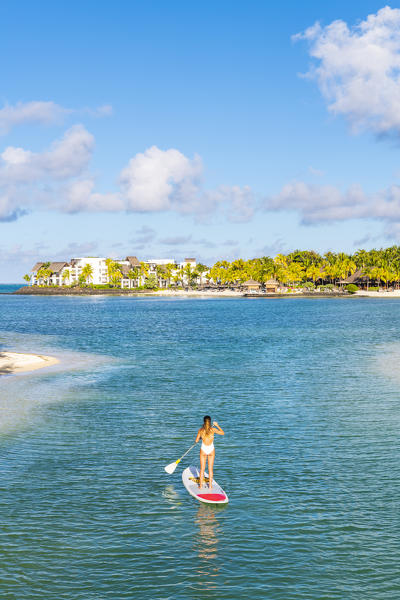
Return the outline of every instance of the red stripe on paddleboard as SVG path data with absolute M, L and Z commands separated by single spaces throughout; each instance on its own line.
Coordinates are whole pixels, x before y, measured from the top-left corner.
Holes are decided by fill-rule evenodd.
M 215 494 L 212 493 L 208 494 L 197 494 L 198 497 L 206 500 L 213 501 L 221 501 L 226 499 L 226 496 L 222 494 L 214 493 Z

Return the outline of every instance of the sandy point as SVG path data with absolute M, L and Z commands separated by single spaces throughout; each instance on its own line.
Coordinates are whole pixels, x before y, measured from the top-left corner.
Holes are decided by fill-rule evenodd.
M 41 355 L 20 353 L 4 351 L 0 351 L 0 375 L 11 374 L 35 370 L 57 364 L 59 360 L 53 357 Z

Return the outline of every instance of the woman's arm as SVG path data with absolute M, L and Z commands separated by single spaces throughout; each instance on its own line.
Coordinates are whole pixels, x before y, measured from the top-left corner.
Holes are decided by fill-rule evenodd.
M 224 435 L 224 432 L 222 428 L 220 427 L 216 421 L 214 421 L 213 424 L 213 429 L 214 433 L 221 435 Z
M 195 443 L 198 443 L 199 439 L 200 441 L 201 433 L 201 427 L 198 431 L 196 438 Z

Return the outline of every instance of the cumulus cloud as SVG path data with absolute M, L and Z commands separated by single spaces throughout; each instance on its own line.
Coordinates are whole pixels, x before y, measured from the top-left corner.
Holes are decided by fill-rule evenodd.
M 261 256 L 275 256 L 280 253 L 285 254 L 289 253 L 290 251 L 285 241 L 280 238 L 277 238 L 272 242 L 256 250 L 256 255 Z
M 215 210 L 219 207 L 224 207 L 225 217 L 232 222 L 248 222 L 253 216 L 255 208 L 255 201 L 254 194 L 249 186 L 240 187 L 238 186 L 220 186 L 214 190 L 206 192 L 200 200 L 205 214 Z
M 336 187 L 328 185 L 324 186 L 312 185 L 301 181 L 288 184 L 283 187 L 280 193 L 266 200 L 264 208 L 271 211 L 294 210 L 300 214 L 302 223 L 307 225 L 332 221 L 339 221 L 366 216 L 366 208 L 367 200 L 360 186 L 355 185 L 349 188 L 348 192 L 343 193 Z
M 222 186 L 214 190 L 204 190 L 202 183 L 203 167 L 200 157 L 189 158 L 176 149 L 162 150 L 155 146 L 135 155 L 120 172 L 117 189 L 109 193 L 97 192 L 95 179 L 88 169 L 94 147 L 94 137 L 81 125 L 75 125 L 66 131 L 62 138 L 53 142 L 49 148 L 42 152 L 33 152 L 22 147 L 8 146 L 0 154 L 0 221 L 14 220 L 28 211 L 35 209 L 57 210 L 69 213 L 90 212 L 132 212 L 149 213 L 172 211 L 182 215 L 190 215 L 199 221 L 206 221 L 217 213 L 234 222 L 248 221 L 253 215 L 255 202 L 250 187 Z
M 125 210 L 125 204 L 120 194 L 116 193 L 101 194 L 94 191 L 95 186 L 95 182 L 93 178 L 80 179 L 70 182 L 61 189 L 61 202 L 59 206 L 65 212 L 71 213 L 88 212 L 119 212 Z
M 67 115 L 74 114 L 86 114 L 93 117 L 103 117 L 111 115 L 113 111 L 112 106 L 108 105 L 100 106 L 94 109 L 89 108 L 76 110 L 63 107 L 51 101 L 33 101 L 29 102 L 19 102 L 14 105 L 6 104 L 0 110 L 0 135 L 6 135 L 13 127 L 29 123 L 35 123 L 43 125 L 48 125 L 62 122 Z
M 72 257 L 86 256 L 90 253 L 95 252 L 98 248 L 98 241 L 88 241 L 86 242 L 72 242 L 68 244 L 64 247 L 52 254 L 53 260 L 63 260 L 68 261 Z
M 6 245 L 0 245 L 0 265 L 4 265 L 8 270 L 14 271 L 13 276 L 15 280 L 20 279 L 23 272 L 29 272 L 34 264 L 40 259 L 44 262 L 48 260 L 69 261 L 72 257 L 85 256 L 97 250 L 98 246 L 98 241 L 81 242 L 72 242 L 58 250 L 51 249 L 48 244 L 40 242 L 28 247 L 22 244 Z
M 132 241 L 136 244 L 146 244 L 154 240 L 156 236 L 156 231 L 152 228 L 148 226 L 144 225 L 143 226 L 136 230 L 134 239 Z
M 379 134 L 394 132 L 400 133 L 400 10 L 386 6 L 375 14 L 371 14 L 357 25 L 350 27 L 343 20 L 337 20 L 324 27 L 317 23 L 303 32 L 293 36 L 293 40 L 306 40 L 309 44 L 310 54 L 316 60 L 307 75 L 316 80 L 322 93 L 327 100 L 329 110 L 336 114 L 342 114 L 347 118 L 355 130 L 370 129 Z
M 87 109 L 87 111 L 90 116 L 97 117 L 105 117 L 110 116 L 113 114 L 113 110 L 112 106 L 107 104 L 108 105 L 103 105 L 98 107 L 94 109 Z
M 136 154 L 121 172 L 119 178 L 120 189 L 115 193 L 105 194 L 94 193 L 95 183 L 93 177 L 71 182 L 65 189 L 63 194 L 65 211 L 70 212 L 86 211 L 91 212 L 115 212 L 119 211 L 149 213 L 172 211 L 184 215 L 192 215 L 199 221 L 206 221 L 213 215 L 221 211 L 230 221 L 241 222 L 249 220 L 253 215 L 255 201 L 250 187 L 228 186 L 221 186 L 214 190 L 205 191 L 202 186 L 202 162 L 197 155 L 191 160 L 176 149 L 162 150 L 154 146 L 144 152 Z
M 394 185 L 373 194 L 367 194 L 357 185 L 352 186 L 344 192 L 333 186 L 316 186 L 301 182 L 297 182 L 283 186 L 279 194 L 267 199 L 264 204 L 264 209 L 268 211 L 294 211 L 298 213 L 302 224 L 309 225 L 336 223 L 355 219 L 364 219 L 380 221 L 384 224 L 383 232 L 386 237 L 398 239 L 398 234 L 400 230 L 400 186 Z
M 176 236 L 168 237 L 160 239 L 160 243 L 164 245 L 173 246 L 181 245 L 185 245 L 192 241 L 192 236 L 190 235 L 188 236 Z
M 50 187 L 55 183 L 65 181 L 78 176 L 87 168 L 91 157 L 94 145 L 94 137 L 82 126 L 78 125 L 69 129 L 61 139 L 53 143 L 49 149 L 41 153 L 35 153 L 18 147 L 8 146 L 0 155 L 0 221 L 14 220 L 40 203 L 46 207 L 53 208 L 59 206 L 60 196 Z M 41 189 L 48 187 L 48 193 Z
M 54 142 L 48 151 L 41 153 L 35 153 L 16 147 L 8 146 L 0 156 L 0 185 L 7 185 L 34 182 L 48 177 L 56 179 L 64 179 L 79 175 L 87 166 L 91 157 L 94 145 L 94 138 L 82 125 L 76 125 L 67 131 L 61 140 Z
M 122 171 L 120 175 L 120 185 L 129 210 L 137 212 L 155 212 L 172 209 L 183 210 L 185 204 L 191 201 L 197 191 L 198 185 L 197 181 L 202 171 L 201 160 L 196 156 L 192 161 L 177 150 L 171 149 L 164 151 L 154 146 L 144 152 L 138 154 L 130 160 L 128 164 Z
M 31 122 L 36 122 L 40 124 L 49 124 L 61 121 L 64 117 L 72 111 L 62 107 L 54 102 L 36 101 L 23 103 L 22 101 L 14 105 L 6 104 L 0 111 L 0 134 L 6 134 L 15 126 Z

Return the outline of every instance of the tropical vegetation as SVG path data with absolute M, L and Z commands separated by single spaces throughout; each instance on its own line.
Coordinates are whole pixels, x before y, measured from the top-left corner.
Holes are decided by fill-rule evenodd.
M 358 278 L 362 280 L 366 287 L 377 289 L 382 286 L 400 288 L 400 246 L 395 245 L 384 249 L 358 250 L 353 254 L 329 252 L 321 254 L 313 250 L 296 250 L 287 254 L 279 253 L 274 258 L 267 256 L 246 260 L 238 258 L 232 261 L 220 260 L 210 267 L 200 263 L 195 266 L 189 263 L 182 267 L 177 267 L 174 263 L 157 266 L 155 271 L 151 272 L 150 265 L 142 261 L 139 267 L 132 267 L 125 275 L 139 286 L 149 290 L 158 287 L 196 287 L 199 281 L 220 286 L 240 286 L 249 279 L 265 284 L 271 280 L 288 288 L 297 287 L 312 289 L 318 286 L 322 290 L 328 290 L 336 286 L 345 287 L 347 278 L 357 272 Z M 122 266 L 112 259 L 106 259 L 106 263 L 109 283 L 103 287 L 120 287 L 123 276 Z M 44 263 L 37 272 L 38 285 L 49 285 L 52 274 L 49 263 Z M 83 267 L 78 283 L 82 286 L 92 285 L 93 268 L 88 264 Z M 65 269 L 62 276 L 62 284 L 67 286 L 70 279 L 70 271 Z M 25 275 L 24 280 L 29 281 L 29 275 Z

